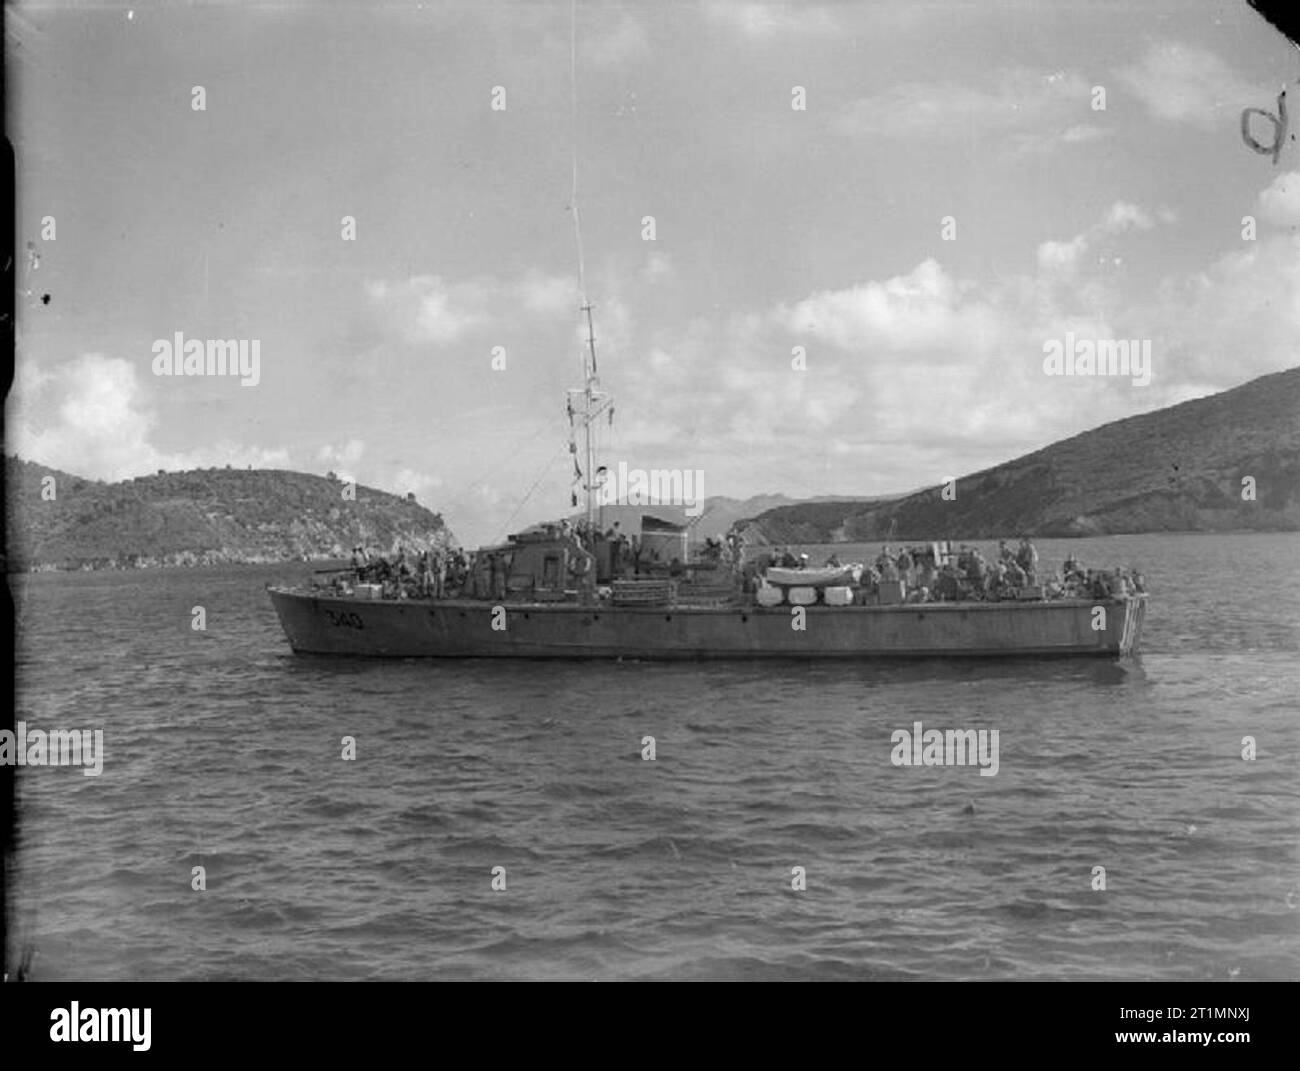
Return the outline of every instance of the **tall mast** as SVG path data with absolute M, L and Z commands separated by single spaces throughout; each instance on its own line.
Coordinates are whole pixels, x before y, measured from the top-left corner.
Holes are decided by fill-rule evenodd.
M 595 451 L 592 433 L 590 415 L 594 392 L 598 386 L 593 317 L 591 304 L 588 300 L 583 307 L 586 314 L 588 326 L 588 350 L 584 358 L 584 391 L 587 414 L 588 418 L 585 422 L 585 438 L 587 473 L 586 515 L 588 531 L 592 532 L 595 511 L 592 492 L 595 479 Z
M 583 355 L 584 384 L 582 388 L 570 389 L 568 406 L 571 418 L 577 412 L 581 417 L 583 428 L 585 469 L 582 474 L 585 516 L 589 532 L 594 530 L 597 508 L 595 493 L 598 488 L 596 482 L 596 447 L 593 430 L 596 420 L 607 411 L 612 411 L 613 396 L 601 389 L 598 376 L 594 333 L 593 306 L 584 300 L 582 310 L 586 316 L 588 327 L 587 347 Z M 575 407 L 575 395 L 580 395 L 581 407 Z
M 583 249 L 578 202 L 577 101 L 577 0 L 571 0 L 571 103 L 572 183 L 570 207 L 573 216 L 578 262 L 578 284 L 588 327 L 587 348 L 583 355 L 584 385 L 580 390 L 568 390 L 568 409 L 572 433 L 572 421 L 575 414 L 574 395 L 581 394 L 582 403 L 579 411 L 583 422 L 585 470 L 579 474 L 583 484 L 585 516 L 588 532 L 594 531 L 596 516 L 596 504 L 594 499 L 596 466 L 593 426 L 597 418 L 608 409 L 612 415 L 612 397 L 600 389 L 597 368 L 592 307 L 587 298 Z M 570 449 L 576 460 L 576 442 L 571 438 Z

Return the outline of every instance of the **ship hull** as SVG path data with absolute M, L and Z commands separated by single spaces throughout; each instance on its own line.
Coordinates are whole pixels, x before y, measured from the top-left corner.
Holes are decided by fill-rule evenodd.
M 273 588 L 268 591 L 292 649 L 297 653 L 377 657 L 520 658 L 742 659 L 746 658 L 841 659 L 951 657 L 1089 656 L 1118 658 L 1136 652 L 1145 613 L 1145 595 L 1101 601 L 1077 600 L 905 604 L 896 606 L 805 607 L 804 629 L 795 628 L 791 607 L 629 607 L 507 603 L 496 613 L 492 604 L 473 600 L 373 600 Z M 1094 628 L 1096 606 L 1105 608 L 1105 628 Z

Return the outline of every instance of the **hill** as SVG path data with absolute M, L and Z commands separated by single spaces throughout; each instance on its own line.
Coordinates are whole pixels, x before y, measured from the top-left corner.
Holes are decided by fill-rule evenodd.
M 440 516 L 409 500 L 368 487 L 354 487 L 355 500 L 345 497 L 346 485 L 333 478 L 279 470 L 211 469 L 159 474 L 113 483 L 94 481 L 13 457 L 5 457 L 8 570 L 148 567 L 344 558 L 358 541 L 372 550 L 391 551 L 400 543 L 413 550 L 455 541 Z
M 847 498 L 821 497 L 809 499 L 796 499 L 783 494 L 761 494 L 743 500 L 724 496 L 712 496 L 704 499 L 703 507 L 695 517 L 687 515 L 684 506 L 662 505 L 635 506 L 625 505 L 606 505 L 601 510 L 599 523 L 607 530 L 617 521 L 625 534 L 639 534 L 642 517 L 647 515 L 677 524 L 690 525 L 692 541 L 701 541 L 709 537 L 722 537 L 738 523 L 750 542 L 764 542 L 763 534 L 752 527 L 752 518 L 759 514 L 767 514 L 786 506 L 815 507 L 825 503 L 871 504 L 892 499 L 874 498 Z M 570 519 L 576 522 L 586 516 L 581 510 L 570 514 Z
M 704 513 L 698 526 L 698 537 L 725 535 L 734 525 L 746 531 L 754 516 L 786 508 L 801 508 L 809 516 L 824 517 L 831 520 L 842 511 L 843 503 L 848 502 L 862 506 L 891 501 L 901 496 L 854 497 L 850 496 L 821 496 L 805 499 L 797 499 L 781 494 L 755 496 L 742 500 L 720 496 L 707 499 Z M 762 541 L 762 532 L 750 531 L 747 539 Z
M 749 521 L 749 529 L 774 542 L 853 542 L 892 539 L 987 539 L 1025 535 L 1061 537 L 1161 531 L 1300 531 L 1300 372 L 1299 368 L 1262 377 L 1215 395 L 1114 422 L 956 481 L 954 498 L 945 501 L 939 486 L 885 502 L 800 503 L 768 511 Z M 1254 478 L 1254 500 L 1243 499 L 1243 479 Z

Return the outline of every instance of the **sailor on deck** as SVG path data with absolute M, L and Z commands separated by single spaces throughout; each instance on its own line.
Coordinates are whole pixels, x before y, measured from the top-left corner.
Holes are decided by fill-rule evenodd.
M 506 593 L 506 585 L 508 570 L 505 552 L 499 552 L 492 555 L 490 567 L 493 597 L 499 600 L 504 600 Z
M 1063 569 L 1063 579 L 1065 587 L 1070 590 L 1083 585 L 1086 577 L 1086 573 L 1080 561 L 1072 553 L 1067 556 Z
M 568 530 L 566 521 L 563 530 L 569 546 L 568 553 L 568 570 L 581 588 L 595 590 L 595 557 L 583 544 L 580 538 L 574 533 Z
M 434 551 L 432 559 L 432 597 L 439 599 L 445 597 L 448 563 L 447 557 L 440 551 Z
M 1020 546 L 1017 555 L 1017 562 L 1026 575 L 1029 585 L 1035 585 L 1039 560 L 1037 551 L 1027 536 L 1021 538 Z
M 431 558 L 432 552 L 426 548 L 420 555 L 418 561 L 418 579 L 420 595 L 425 598 L 431 597 L 434 589 L 433 568 Z
M 913 584 L 913 573 L 912 573 L 914 561 L 912 556 L 905 547 L 900 553 L 897 560 L 897 565 L 900 577 L 910 588 Z
M 890 548 L 886 546 L 882 555 L 878 558 L 876 563 L 881 579 L 886 582 L 895 582 L 901 579 L 899 575 L 897 561 L 892 555 Z
M 1006 562 L 1006 581 L 1009 587 L 1017 589 L 1024 587 L 1028 585 L 1028 576 L 1017 560 L 1013 560 Z

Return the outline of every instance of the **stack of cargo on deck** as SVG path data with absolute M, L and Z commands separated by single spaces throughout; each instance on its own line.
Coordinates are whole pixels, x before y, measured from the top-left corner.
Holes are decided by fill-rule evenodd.
M 676 583 L 671 580 L 615 580 L 612 585 L 612 600 L 615 606 L 655 606 L 672 605 L 676 600 Z

